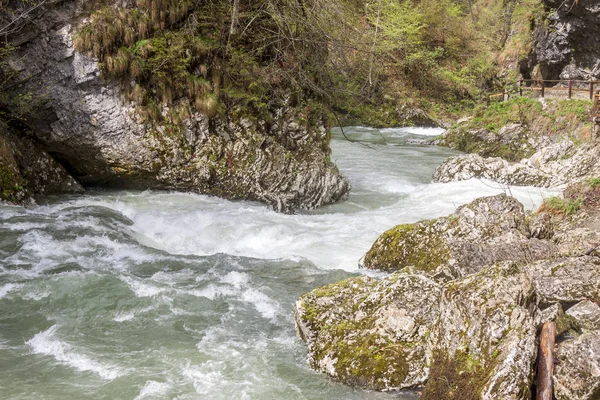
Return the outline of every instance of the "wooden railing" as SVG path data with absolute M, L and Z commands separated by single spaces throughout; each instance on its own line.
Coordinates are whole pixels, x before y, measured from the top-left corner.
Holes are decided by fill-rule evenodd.
M 539 92 L 539 97 L 545 97 L 548 92 L 566 92 L 568 100 L 572 98 L 574 94 L 583 92 L 589 95 L 589 99 L 593 100 L 596 87 L 600 87 L 600 81 L 588 80 L 589 81 L 579 80 L 542 80 L 524 79 L 519 81 L 519 95 L 523 95 L 524 91 Z
M 594 96 L 592 112 L 592 119 L 595 123 L 600 124 L 600 91 L 598 91 Z
M 488 102 L 502 102 L 516 95 L 523 96 L 526 91 L 532 95 L 536 95 L 542 98 L 551 93 L 566 93 L 566 98 L 571 99 L 581 93 L 585 93 L 584 98 L 588 98 L 593 101 L 593 106 L 591 114 L 592 120 L 596 123 L 600 125 L 600 90 L 596 90 L 600 85 L 600 81 L 596 80 L 545 80 L 523 79 L 519 81 L 517 92 L 514 88 L 510 92 L 506 90 L 502 93 L 492 94 L 488 95 Z

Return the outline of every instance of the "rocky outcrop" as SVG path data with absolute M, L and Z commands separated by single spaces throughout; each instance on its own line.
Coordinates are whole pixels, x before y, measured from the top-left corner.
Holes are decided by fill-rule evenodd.
M 557 325 L 557 364 L 555 368 L 555 395 L 557 399 L 592 400 L 599 395 L 598 338 L 600 334 L 600 261 L 594 252 L 578 253 L 587 235 L 575 234 L 572 242 L 566 242 L 569 232 L 567 221 L 576 222 L 576 230 L 583 232 L 594 229 L 599 197 L 595 185 L 585 184 L 586 189 L 572 187 L 566 191 L 576 193 L 584 199 L 582 208 L 570 216 L 552 214 L 544 211 L 527 217 L 518 201 L 504 195 L 482 198 L 458 209 L 453 216 L 396 227 L 379 238 L 371 251 L 376 250 L 365 262 L 403 269 L 380 280 L 367 277 L 356 278 L 317 289 L 301 297 L 296 304 L 296 325 L 301 337 L 308 343 L 310 366 L 346 383 L 379 390 L 406 388 L 423 388 L 422 399 L 530 399 L 537 353 L 537 335 L 542 324 L 554 320 Z M 519 243 L 529 246 L 533 243 L 544 243 L 536 255 L 519 248 Z M 570 243 L 578 248 L 570 250 Z
M 526 186 L 554 187 L 570 183 L 583 178 L 598 176 L 600 172 L 600 167 L 596 161 L 600 155 L 600 143 L 595 141 L 587 143 L 575 148 L 570 140 L 550 145 L 539 150 L 529 158 L 517 163 L 512 163 L 497 157 L 484 158 L 476 154 L 461 155 L 448 159 L 436 169 L 433 175 L 433 180 L 437 182 L 446 182 L 482 178 L 509 185 Z
M 65 169 L 45 152 L 39 149 L 31 139 L 14 134 L 7 125 L 0 122 L 0 200 L 16 204 L 26 204 L 35 196 L 60 193 L 80 193 L 84 191 L 79 183 L 71 177 Z
M 537 30 L 535 41 L 534 58 L 539 64 L 541 76 L 545 79 L 563 79 L 586 80 L 600 78 L 600 27 L 600 5 L 594 0 L 563 1 L 559 0 L 544 0 L 543 2 L 549 12 L 547 19 L 548 23 Z M 524 71 L 526 75 L 530 75 L 530 71 Z
M 380 281 L 366 277 L 350 279 L 318 289 L 303 296 L 297 302 L 295 308 L 296 327 L 301 336 L 308 344 L 310 367 L 348 384 L 378 390 L 394 390 L 421 386 L 428 376 L 426 354 L 429 329 L 439 314 L 439 305 L 440 286 L 424 276 L 409 274 L 394 274 Z
M 546 240 L 552 234 L 547 227 L 548 221 L 539 218 L 532 221 L 526 216 L 522 205 L 514 198 L 504 195 L 498 195 L 478 199 L 467 205 L 459 207 L 453 215 L 435 220 L 397 226 L 381 235 L 375 242 L 363 259 L 362 266 L 366 268 L 392 271 L 404 268 L 425 273 L 437 280 L 444 280 L 467 276 L 478 271 L 484 266 L 507 260 L 525 262 L 547 257 L 556 253 L 557 249 L 553 242 Z
M 467 278 L 449 283 L 444 286 L 440 308 L 440 316 L 431 329 L 430 348 L 432 355 L 430 377 L 421 398 L 425 400 L 444 399 L 527 399 L 533 377 L 533 367 L 536 354 L 536 325 L 534 317 L 537 309 L 536 298 L 531 278 L 511 262 L 493 266 Z
M 242 110 L 233 108 L 211 118 L 199 112 L 192 112 L 175 128 L 171 122 L 173 109 L 188 100 L 180 97 L 175 104 L 159 106 L 157 119 L 153 120 L 144 117 L 121 89 L 121 82 L 103 79 L 97 60 L 74 50 L 73 43 L 80 17 L 86 15 L 86 2 L 49 2 L 44 13 L 22 34 L 13 39 L 21 45 L 11 64 L 25 82 L 20 90 L 42 96 L 35 97 L 36 108 L 28 113 L 27 125 L 43 149 L 51 154 L 82 184 L 136 188 L 176 189 L 216 195 L 236 199 L 250 199 L 264 202 L 283 212 L 313 208 L 343 199 L 349 189 L 348 184 L 329 159 L 329 134 L 322 120 L 308 121 L 291 102 L 270 104 L 266 116 L 245 115 Z

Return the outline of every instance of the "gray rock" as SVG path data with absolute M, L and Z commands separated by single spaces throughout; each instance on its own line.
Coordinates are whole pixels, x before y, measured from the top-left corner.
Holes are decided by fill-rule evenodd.
M 583 300 L 567 310 L 566 314 L 574 319 L 582 329 L 590 331 L 600 330 L 600 306 L 596 303 L 589 300 Z
M 596 0 L 581 0 L 572 2 L 557 0 L 544 0 L 546 8 L 550 13 L 547 19 L 548 23 L 538 27 L 535 40 L 535 57 L 539 63 L 543 79 L 578 79 L 583 80 L 596 79 L 600 78 L 600 69 L 597 62 L 600 58 L 600 7 Z
M 409 267 L 414 271 L 425 273 L 441 281 L 465 276 L 477 272 L 484 266 L 507 260 L 525 262 L 550 257 L 558 252 L 553 242 L 539 239 L 548 235 L 539 231 L 547 228 L 536 226 L 537 231 L 532 232 L 522 205 L 515 199 L 502 194 L 478 199 L 469 204 L 459 207 L 453 215 L 435 220 L 397 226 L 381 235 L 363 258 L 362 266 L 369 269 L 396 270 Z
M 73 50 L 73 38 L 77 23 L 89 2 L 79 1 L 48 3 L 43 15 L 33 17 L 32 31 L 15 38 L 21 45 L 13 61 L 26 83 L 22 90 L 41 95 L 34 100 L 35 108 L 26 120 L 43 150 L 50 152 L 67 165 L 72 175 L 84 185 L 106 185 L 129 188 L 175 189 L 216 195 L 234 199 L 249 199 L 265 202 L 278 211 L 289 212 L 299 209 L 311 209 L 345 198 L 350 186 L 328 158 L 329 147 L 326 129 L 317 121 L 311 125 L 301 124 L 299 110 L 286 104 L 271 104 L 269 110 L 274 122 L 263 120 L 251 121 L 236 110 L 210 119 L 199 113 L 193 113 L 176 131 L 166 124 L 146 120 L 122 94 L 118 83 L 108 82 L 101 78 L 97 60 Z M 163 105 L 160 111 L 163 116 L 169 112 L 169 108 Z M 186 104 L 187 99 L 180 99 L 172 106 Z
M 448 159 L 434 171 L 433 180 L 437 182 L 446 182 L 482 178 L 509 185 L 526 186 L 555 187 L 588 177 L 598 176 L 600 172 L 600 166 L 596 161 L 600 156 L 600 146 L 598 142 L 587 143 L 574 149 L 570 140 L 545 147 L 537 151 L 533 156 L 518 163 L 511 163 L 500 158 L 485 158 L 475 154 L 461 155 Z
M 600 298 L 600 260 L 596 257 L 585 256 L 581 257 L 570 257 L 551 260 L 542 260 L 526 265 L 525 268 L 528 274 L 532 278 L 541 303 L 551 304 L 556 302 L 567 303 L 589 299 L 598 301 Z
M 584 334 L 575 339 L 562 342 L 557 347 L 555 357 L 557 361 L 554 373 L 554 394 L 558 400 L 595 400 L 600 398 L 600 332 L 597 331 Z
M 378 390 L 393 390 L 416 387 L 424 383 L 428 375 L 426 360 L 427 340 L 430 328 L 438 316 L 438 306 L 441 287 L 424 276 L 402 273 L 395 273 L 379 281 L 367 277 L 355 278 L 320 288 L 300 297 L 295 306 L 295 318 L 297 330 L 308 345 L 308 359 L 311 367 L 347 384 Z
M 534 318 L 536 308 L 536 296 L 531 279 L 516 264 L 508 262 L 489 267 L 467 278 L 447 283 L 443 288 L 440 309 L 440 316 L 432 328 L 430 338 L 431 374 L 421 399 L 428 400 L 445 398 L 456 387 L 468 390 L 473 398 L 491 399 L 527 399 L 533 376 L 533 370 L 536 354 L 536 326 Z

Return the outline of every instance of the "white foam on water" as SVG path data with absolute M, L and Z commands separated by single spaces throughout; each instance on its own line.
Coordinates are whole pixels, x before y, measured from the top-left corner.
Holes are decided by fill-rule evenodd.
M 130 321 L 134 319 L 136 314 L 132 311 L 128 311 L 126 312 L 119 312 L 115 313 L 115 315 L 113 319 L 115 322 L 121 322 Z
M 98 374 L 102 379 L 109 380 L 113 380 L 120 376 L 124 375 L 124 371 L 112 366 L 98 362 L 85 355 L 75 352 L 70 345 L 56 338 L 57 325 L 54 325 L 48 329 L 35 335 L 29 340 L 25 342 L 31 349 L 32 353 L 45 355 L 53 357 L 57 361 L 70 367 L 82 371 L 88 371 Z
M 6 296 L 11 292 L 21 289 L 24 285 L 22 284 L 9 283 L 0 287 L 0 299 L 4 298 Z
M 119 279 L 126 283 L 135 295 L 137 297 L 153 297 L 166 291 L 167 289 L 162 287 L 158 287 L 154 285 L 148 283 L 142 282 L 142 280 L 135 279 L 129 276 L 120 275 Z
M 241 297 L 243 301 L 251 303 L 257 311 L 261 314 L 263 318 L 270 319 L 274 319 L 277 315 L 280 309 L 280 307 L 278 303 L 265 294 L 255 289 L 251 289 L 244 291 Z
M 149 380 L 145 384 L 138 394 L 133 400 L 140 400 L 150 398 L 164 398 L 172 388 L 172 385 L 168 383 Z
M 446 131 L 444 128 L 436 128 L 414 127 L 407 127 L 405 128 L 401 128 L 383 129 L 382 132 L 392 132 L 397 131 L 409 133 L 414 135 L 427 136 L 438 136 L 442 134 Z

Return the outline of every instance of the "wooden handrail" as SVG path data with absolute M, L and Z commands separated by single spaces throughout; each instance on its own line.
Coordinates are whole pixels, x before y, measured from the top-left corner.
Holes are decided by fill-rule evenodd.
M 600 85 L 600 80 L 551 80 L 529 79 L 521 79 L 519 82 L 519 94 L 523 96 L 523 90 L 540 90 L 540 94 L 543 99 L 546 91 L 559 91 L 563 90 L 568 91 L 568 98 L 571 99 L 573 91 L 578 92 L 588 91 L 590 100 L 593 100 L 594 96 L 594 90 L 597 85 Z M 574 85 L 579 83 L 583 83 L 589 86 L 586 88 L 575 87 Z M 558 84 L 563 83 L 567 85 L 558 87 L 545 85 L 548 84 Z M 529 83 L 534 84 L 528 86 L 524 86 L 524 83 Z M 540 86 L 532 86 L 534 85 L 539 85 Z

